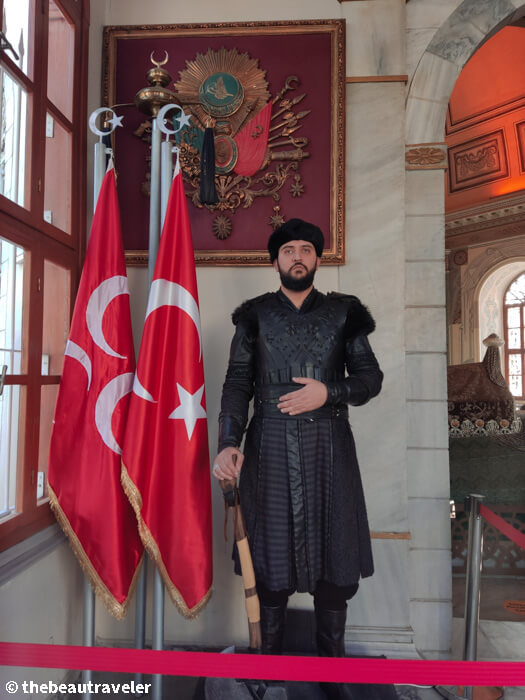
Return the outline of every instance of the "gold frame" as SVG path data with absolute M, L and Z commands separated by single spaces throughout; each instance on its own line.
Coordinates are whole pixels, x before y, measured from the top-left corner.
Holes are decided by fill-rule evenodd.
M 270 34 L 329 33 L 331 41 L 331 136 L 330 181 L 330 245 L 323 253 L 323 264 L 340 265 L 345 263 L 345 33 L 345 19 L 301 20 L 266 22 L 246 22 L 190 24 L 105 26 L 103 39 L 102 105 L 111 105 L 115 103 L 115 77 L 117 42 L 121 40 L 152 37 L 233 36 L 242 36 L 248 34 Z M 221 250 L 195 250 L 195 262 L 199 265 L 228 266 L 234 265 L 257 266 L 269 264 L 267 250 Z M 143 250 L 129 250 L 125 252 L 127 265 L 146 265 L 149 253 Z

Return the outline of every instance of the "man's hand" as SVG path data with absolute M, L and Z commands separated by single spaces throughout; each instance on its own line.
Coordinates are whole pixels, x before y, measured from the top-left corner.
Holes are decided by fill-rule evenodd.
M 328 396 L 327 388 L 325 384 L 317 380 L 310 378 L 294 377 L 292 381 L 305 385 L 301 389 L 287 394 L 280 397 L 277 406 L 282 412 L 291 415 L 297 415 L 306 412 L 312 411 L 324 405 Z
M 220 480 L 229 479 L 234 479 L 238 477 L 244 460 L 244 455 L 238 448 L 232 447 L 226 447 L 214 458 L 212 472 L 215 477 Z M 236 460 L 234 464 L 234 456 L 236 456 Z

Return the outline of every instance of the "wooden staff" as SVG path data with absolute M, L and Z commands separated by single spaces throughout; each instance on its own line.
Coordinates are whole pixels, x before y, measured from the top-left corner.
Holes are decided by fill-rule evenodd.
M 240 505 L 237 479 L 219 480 L 225 501 L 226 507 L 233 509 L 234 519 L 234 535 L 238 550 L 245 592 L 245 602 L 249 628 L 249 651 L 257 651 L 261 649 L 262 645 L 260 619 L 260 606 L 256 588 L 255 575 L 243 517 Z M 236 455 L 232 455 L 235 464 Z

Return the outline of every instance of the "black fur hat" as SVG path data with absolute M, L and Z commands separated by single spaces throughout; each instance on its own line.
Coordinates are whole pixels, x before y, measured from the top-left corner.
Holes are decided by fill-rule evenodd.
M 278 256 L 278 253 L 281 246 L 293 240 L 302 240 L 307 241 L 313 244 L 316 251 L 317 256 L 321 258 L 324 245 L 324 237 L 322 231 L 315 225 L 296 218 L 294 218 L 284 223 L 273 232 L 268 241 L 268 249 L 272 263 Z

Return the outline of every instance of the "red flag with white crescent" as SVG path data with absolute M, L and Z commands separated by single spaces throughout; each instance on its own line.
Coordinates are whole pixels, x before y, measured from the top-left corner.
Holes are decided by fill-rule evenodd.
M 246 124 L 246 126 L 235 136 L 235 140 L 238 150 L 238 158 L 234 169 L 237 174 L 245 176 L 250 176 L 256 173 L 262 165 L 265 156 L 268 140 L 272 103 L 268 102 L 266 106 Z
M 103 180 L 93 220 L 87 252 L 74 310 L 57 401 L 50 445 L 48 479 L 51 506 L 95 592 L 114 616 L 121 619 L 125 614 L 143 551 L 143 547 L 137 532 L 135 515 L 121 486 L 121 454 L 127 413 L 135 366 L 128 291 L 114 171 L 111 165 Z
M 177 173 L 172 184 L 150 292 L 129 412 L 123 451 L 122 482 L 139 521 L 139 530 L 146 549 L 157 565 L 172 600 L 182 614 L 190 619 L 199 613 L 209 599 L 212 579 L 211 491 L 201 331 L 193 246 L 182 176 Z

